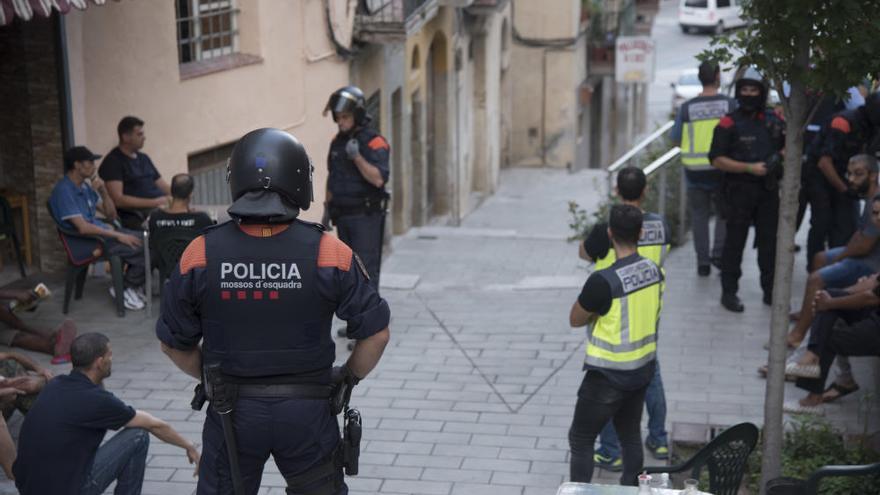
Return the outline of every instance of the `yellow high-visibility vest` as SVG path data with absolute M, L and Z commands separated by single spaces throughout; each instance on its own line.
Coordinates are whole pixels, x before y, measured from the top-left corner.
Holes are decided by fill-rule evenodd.
M 703 97 L 697 97 L 684 103 L 681 109 L 682 115 L 681 162 L 689 170 L 695 171 L 712 169 L 708 156 L 712 144 L 714 129 L 722 117 L 733 110 L 729 97 L 721 95 Z
M 656 213 L 644 212 L 642 232 L 637 249 L 639 255 L 652 261 L 662 267 L 671 245 L 671 233 L 663 217 Z M 609 249 L 608 253 L 602 258 L 595 261 L 595 270 L 600 270 L 611 266 L 615 261 L 615 254 L 613 249 Z
M 611 287 L 612 303 L 610 310 L 604 315 L 600 316 L 588 330 L 585 363 L 588 367 L 616 370 L 636 370 L 656 359 L 656 341 L 664 282 L 663 270 L 649 259 L 634 255 L 618 261 L 607 268 L 594 273 L 605 279 Z

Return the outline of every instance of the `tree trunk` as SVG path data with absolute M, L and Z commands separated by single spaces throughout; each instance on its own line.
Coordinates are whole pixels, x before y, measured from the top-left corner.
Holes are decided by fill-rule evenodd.
M 775 264 L 773 299 L 770 327 L 770 346 L 765 397 L 761 490 L 764 494 L 767 481 L 781 476 L 782 466 L 783 427 L 784 373 L 786 354 L 786 337 L 788 328 L 794 255 L 794 242 L 800 185 L 803 142 L 803 134 L 808 108 L 806 88 L 802 80 L 792 80 L 788 102 L 783 97 L 786 123 L 784 173 L 780 195 L 780 205 Z M 794 65 L 804 70 L 809 66 L 809 35 L 805 34 L 795 38 L 797 53 Z M 782 95 L 781 83 L 778 92 Z

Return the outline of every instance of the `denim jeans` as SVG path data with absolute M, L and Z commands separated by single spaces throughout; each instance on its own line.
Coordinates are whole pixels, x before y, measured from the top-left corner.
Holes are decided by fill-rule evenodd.
M 642 468 L 643 458 L 640 425 L 646 387 L 633 391 L 626 391 L 615 388 L 604 375 L 598 372 L 590 371 L 585 376 L 578 393 L 578 398 L 571 427 L 569 431 L 570 456 L 570 481 L 590 483 L 592 478 L 594 465 L 594 443 L 601 429 L 609 420 L 613 421 L 621 438 L 623 465 L 621 485 L 634 485 L 638 474 Z
M 689 200 L 689 206 L 692 222 L 693 242 L 697 258 L 697 266 L 709 266 L 712 259 L 720 259 L 726 235 L 726 223 L 719 213 L 721 209 L 721 188 L 709 189 L 698 187 L 688 187 L 687 192 Z M 710 247 L 709 221 L 714 209 L 715 214 L 714 237 Z
M 658 361 L 655 365 L 655 372 L 652 380 L 647 387 L 645 398 L 645 405 L 648 415 L 648 435 L 645 442 L 655 445 L 667 446 L 667 433 L 665 429 L 666 411 L 666 401 Z M 606 457 L 616 458 L 620 457 L 620 443 L 613 423 L 609 421 L 599 435 L 600 446 L 597 452 Z
M 101 495 L 113 481 L 118 481 L 114 490 L 114 495 L 137 495 L 141 493 L 149 444 L 149 433 L 145 430 L 138 428 L 125 428 L 104 444 L 97 451 L 91 471 L 87 476 L 81 490 L 82 495 Z

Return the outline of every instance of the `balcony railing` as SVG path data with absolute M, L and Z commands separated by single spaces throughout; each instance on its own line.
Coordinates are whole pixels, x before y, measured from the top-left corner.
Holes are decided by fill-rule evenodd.
M 498 11 L 505 5 L 507 4 L 509 0 L 473 0 L 466 9 L 467 12 L 474 15 L 488 15 Z
M 374 1 L 369 3 L 372 9 L 359 9 L 355 22 L 355 37 L 361 41 L 377 43 L 403 41 L 408 34 L 416 31 L 436 13 L 437 7 L 437 0 L 385 0 L 384 2 Z

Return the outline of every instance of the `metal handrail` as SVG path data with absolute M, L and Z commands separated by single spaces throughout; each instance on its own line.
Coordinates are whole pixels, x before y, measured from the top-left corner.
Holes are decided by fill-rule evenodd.
M 656 159 L 643 169 L 646 176 L 649 176 L 674 159 L 681 153 L 681 150 L 677 145 Z
M 662 136 L 674 126 L 674 121 L 670 120 L 664 124 L 633 147 L 609 166 L 605 169 L 609 172 L 614 172 L 618 169 L 657 139 Z
M 659 171 L 658 198 L 658 213 L 666 217 L 666 191 L 668 186 L 665 167 L 682 153 L 680 147 L 674 146 L 642 169 L 647 177 Z M 676 124 L 671 120 L 665 123 L 626 152 L 606 169 L 608 177 L 608 191 L 612 190 L 614 173 L 655 141 L 664 135 Z M 679 228 L 679 239 L 683 239 L 686 232 L 685 218 L 686 214 L 686 201 L 685 194 L 681 193 L 678 208 Z M 685 190 L 685 178 L 682 173 L 680 187 Z

